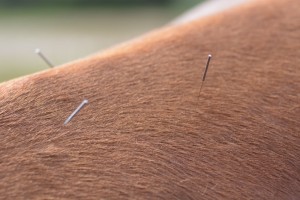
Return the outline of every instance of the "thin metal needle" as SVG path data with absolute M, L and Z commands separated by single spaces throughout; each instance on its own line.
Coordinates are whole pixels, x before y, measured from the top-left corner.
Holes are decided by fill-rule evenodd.
M 212 56 L 212 54 L 211 56 L 209 53 L 208 58 L 206 65 L 205 71 L 203 75 L 202 80 L 201 86 L 199 91 L 198 100 L 199 100 L 203 85 L 206 77 L 209 66 Z
M 67 119 L 64 123 L 64 125 L 65 125 L 70 122 L 75 115 L 84 107 L 84 105 L 88 103 L 88 100 L 84 99 L 86 100 L 83 100 L 83 101 L 77 108 Z
M 48 65 L 49 67 L 53 68 L 54 66 L 44 55 L 41 51 L 41 50 L 37 48 L 35 51 L 35 53 L 39 55 Z

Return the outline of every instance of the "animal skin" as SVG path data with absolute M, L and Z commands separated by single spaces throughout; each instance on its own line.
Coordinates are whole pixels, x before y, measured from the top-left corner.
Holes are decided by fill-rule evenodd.
M 39 73 L 0 84 L 0 199 L 215 199 L 278 199 L 295 200 L 300 198 L 300 19 L 300 0 L 258 0 L 211 16 L 183 24 L 165 27 L 133 41 L 81 60 Z M 214 55 L 199 99 L 198 95 L 208 53 Z M 66 125 L 62 124 L 85 98 L 90 102 Z

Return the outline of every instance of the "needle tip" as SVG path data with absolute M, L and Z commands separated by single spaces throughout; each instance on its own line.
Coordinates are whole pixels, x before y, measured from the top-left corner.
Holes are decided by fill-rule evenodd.
M 36 54 L 39 54 L 41 52 L 39 48 L 36 48 L 35 51 Z

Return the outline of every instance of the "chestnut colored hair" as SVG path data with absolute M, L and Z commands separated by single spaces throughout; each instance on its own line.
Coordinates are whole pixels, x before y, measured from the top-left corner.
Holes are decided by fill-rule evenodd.
M 216 15 L 177 26 L 163 28 L 139 39 L 94 56 L 43 72 L 0 84 L 0 199 L 7 199 L 215 199 L 300 199 L 300 0 L 257 0 Z M 213 56 L 200 98 L 198 94 L 207 57 L 210 52 Z M 90 102 L 64 127 L 63 122 L 85 98 Z

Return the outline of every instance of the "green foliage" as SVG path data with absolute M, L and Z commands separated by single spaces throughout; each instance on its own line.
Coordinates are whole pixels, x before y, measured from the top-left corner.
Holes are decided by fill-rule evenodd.
M 174 3 L 174 0 L 0 0 L 0 4 L 6 6 L 36 6 L 55 5 L 59 6 L 63 5 L 72 6 L 90 6 L 99 5 L 104 6 L 102 5 L 117 6 L 122 6 L 143 5 L 148 5 L 152 4 L 161 5 L 170 3 L 173 1 Z

